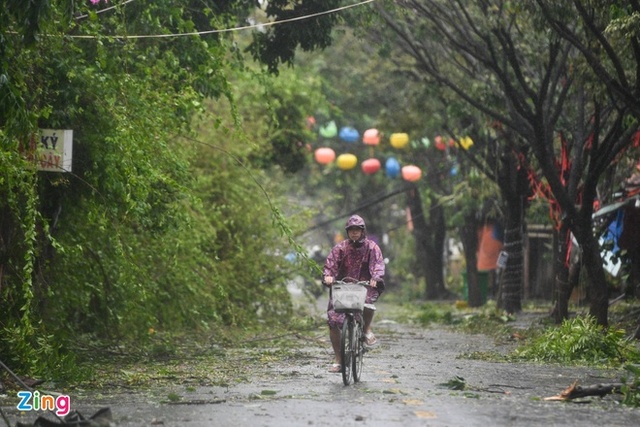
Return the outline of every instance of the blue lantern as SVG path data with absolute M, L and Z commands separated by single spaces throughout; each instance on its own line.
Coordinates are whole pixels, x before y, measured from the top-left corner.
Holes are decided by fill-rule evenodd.
M 388 158 L 385 164 L 385 168 L 386 174 L 389 178 L 395 178 L 399 176 L 401 171 L 400 163 L 393 157 L 389 157 L 391 158 Z
M 344 141 L 347 142 L 352 143 L 357 141 L 361 138 L 359 133 L 355 128 L 351 127 L 342 127 L 340 130 L 339 134 L 339 138 Z

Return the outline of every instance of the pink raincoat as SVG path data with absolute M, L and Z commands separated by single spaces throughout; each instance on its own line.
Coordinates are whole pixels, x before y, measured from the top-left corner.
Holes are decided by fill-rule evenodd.
M 359 215 L 352 215 L 346 223 L 345 229 L 356 226 L 360 227 L 364 230 L 361 239 L 354 242 L 347 238 L 333 247 L 326 260 L 323 271 L 323 276 L 333 276 L 337 281 L 348 277 L 361 281 L 368 281 L 375 279 L 382 286 L 385 269 L 385 265 L 381 250 L 375 242 L 367 238 L 364 220 Z M 329 326 L 333 328 L 341 326 L 344 320 L 344 314 L 335 312 L 330 299 L 327 312 Z M 379 290 L 374 288 L 367 288 L 366 304 L 371 304 L 377 300 L 380 294 Z

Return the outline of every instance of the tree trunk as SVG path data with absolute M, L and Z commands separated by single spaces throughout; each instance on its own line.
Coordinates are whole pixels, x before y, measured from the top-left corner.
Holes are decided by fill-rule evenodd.
M 426 287 L 425 295 L 427 299 L 439 299 L 449 295 L 444 286 L 444 273 L 443 254 L 446 231 L 444 224 L 444 214 L 438 203 L 433 203 L 430 212 L 429 223 L 425 217 L 420 192 L 414 184 L 407 192 L 407 201 L 411 214 L 413 225 L 413 230 L 416 246 L 416 277 L 425 277 Z
M 482 304 L 482 297 L 478 281 L 477 259 L 478 241 L 478 233 L 479 223 L 476 218 L 475 211 L 465 216 L 465 222 L 464 226 L 460 227 L 460 236 L 464 249 L 464 253 L 466 265 L 467 286 L 468 298 L 468 303 L 470 307 L 480 307 Z
M 509 313 L 516 313 L 521 311 L 524 264 L 523 247 L 523 235 L 524 201 L 529 189 L 526 173 L 519 163 L 518 159 L 509 146 L 511 144 L 505 144 L 504 151 L 501 157 L 501 166 L 498 177 L 498 183 L 505 202 L 505 221 L 504 250 L 507 254 L 507 261 L 499 280 L 498 306 Z
M 599 325 L 608 326 L 609 289 L 605 274 L 599 245 L 595 237 L 591 231 L 591 222 L 589 221 L 587 225 L 578 226 L 586 231 L 579 234 L 582 234 L 581 244 L 584 263 L 589 279 L 589 293 L 590 313 L 597 321 Z
M 507 262 L 500 279 L 499 307 L 503 309 L 508 313 L 516 313 L 522 311 L 522 283 L 524 263 L 523 262 L 523 249 L 522 226 L 520 218 L 513 218 L 514 213 L 507 216 L 504 239 L 504 249 L 508 255 Z
M 572 289 L 569 278 L 569 269 L 568 256 L 570 248 L 569 242 L 570 236 L 569 229 L 564 223 L 558 232 L 557 242 L 557 250 L 554 259 L 556 275 L 555 282 L 555 305 L 552 313 L 555 323 L 560 324 L 564 320 L 568 318 L 568 308 L 569 300 Z

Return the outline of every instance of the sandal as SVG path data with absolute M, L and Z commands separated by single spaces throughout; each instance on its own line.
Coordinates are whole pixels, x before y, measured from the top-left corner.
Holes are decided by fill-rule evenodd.
M 378 341 L 374 334 L 372 332 L 368 332 L 370 333 L 365 334 L 365 344 L 368 346 L 372 346 L 376 345 Z
M 331 367 L 328 371 L 331 373 L 340 373 L 341 371 L 341 365 L 336 363 L 333 363 Z

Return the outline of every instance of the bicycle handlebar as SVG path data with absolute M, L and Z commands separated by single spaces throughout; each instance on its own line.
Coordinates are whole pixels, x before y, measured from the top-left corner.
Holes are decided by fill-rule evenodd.
M 371 286 L 369 281 L 355 281 L 355 282 L 340 280 L 335 280 L 331 285 L 331 286 L 335 285 L 348 284 L 353 284 L 367 287 L 371 287 L 373 288 L 375 287 Z

